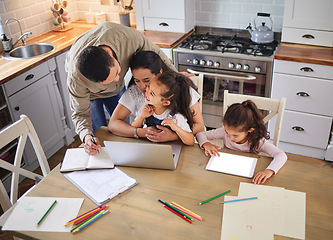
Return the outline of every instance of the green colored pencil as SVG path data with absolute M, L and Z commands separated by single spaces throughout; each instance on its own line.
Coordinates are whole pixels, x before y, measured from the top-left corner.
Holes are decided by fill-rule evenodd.
M 232 191 L 230 190 L 227 191 L 222 193 L 207 200 L 200 202 L 199 205 L 201 205 L 207 202 L 219 197 L 228 193 Z
M 56 199 L 53 203 L 42 217 L 37 224 L 37 225 L 41 225 L 40 224 L 44 219 L 46 216 L 51 210 L 57 202 L 57 201 Z

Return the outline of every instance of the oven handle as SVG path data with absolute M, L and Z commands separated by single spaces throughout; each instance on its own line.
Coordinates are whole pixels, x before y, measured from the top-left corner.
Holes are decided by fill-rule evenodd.
M 237 76 L 236 75 L 222 74 L 206 72 L 197 71 L 189 68 L 186 70 L 190 73 L 197 74 L 203 74 L 207 76 L 219 77 L 224 78 L 222 77 L 226 77 L 230 79 L 239 80 L 251 80 L 251 81 L 256 79 L 256 77 L 251 75 Z

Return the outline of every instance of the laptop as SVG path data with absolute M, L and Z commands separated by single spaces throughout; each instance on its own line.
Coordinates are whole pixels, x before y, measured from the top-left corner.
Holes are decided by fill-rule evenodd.
M 132 142 L 126 142 L 104 141 L 104 144 L 114 164 L 118 166 L 139 167 L 144 168 L 165 169 L 172 170 L 176 169 L 180 154 L 182 145 L 176 144 L 169 145 L 163 144 L 150 143 Z

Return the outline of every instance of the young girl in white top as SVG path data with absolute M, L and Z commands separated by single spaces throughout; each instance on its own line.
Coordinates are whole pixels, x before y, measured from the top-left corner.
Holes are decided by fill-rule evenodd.
M 211 143 L 207 140 L 220 139 L 224 140 L 224 147 L 233 150 L 245 152 L 258 153 L 263 152 L 268 154 L 273 157 L 273 159 L 269 166 L 264 170 L 257 173 L 253 179 L 254 184 L 260 184 L 265 182 L 269 178 L 277 173 L 281 167 L 285 164 L 287 157 L 284 152 L 268 141 L 269 137 L 266 126 L 263 121 L 262 115 L 260 111 L 257 107 L 250 99 L 241 103 L 232 104 L 227 110 L 223 119 L 223 123 L 224 127 L 204 132 L 201 132 L 196 135 L 200 147 L 204 148 L 206 155 L 219 155 L 218 150 L 221 148 Z
M 183 75 L 172 71 L 166 71 L 151 80 L 149 86 L 147 87 L 145 99 L 147 105 L 143 106 L 140 115 L 135 119 L 131 125 L 135 127 L 141 127 L 145 124 L 148 126 L 155 126 L 160 125 L 169 127 L 177 134 L 184 144 L 189 145 L 194 145 L 194 136 L 191 129 L 193 128 L 193 114 L 189 107 L 191 101 L 190 88 L 192 81 Z

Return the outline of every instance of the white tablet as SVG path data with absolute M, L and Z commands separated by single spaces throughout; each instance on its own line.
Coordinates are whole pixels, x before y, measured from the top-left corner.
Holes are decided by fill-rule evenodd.
M 232 154 L 219 152 L 220 156 L 212 156 L 209 161 L 206 167 L 206 170 L 214 171 L 228 174 L 240 176 L 250 178 L 252 178 L 254 173 L 257 161 L 257 158 L 250 157 Z

